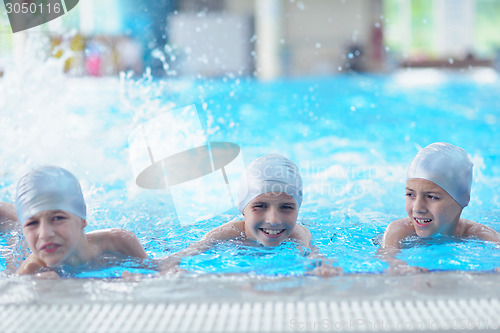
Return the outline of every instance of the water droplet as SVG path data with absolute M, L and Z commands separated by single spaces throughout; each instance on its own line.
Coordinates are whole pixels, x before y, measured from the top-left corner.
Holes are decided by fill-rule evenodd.
M 318 41 L 315 45 L 316 48 L 321 48 L 321 43 L 319 42 Z

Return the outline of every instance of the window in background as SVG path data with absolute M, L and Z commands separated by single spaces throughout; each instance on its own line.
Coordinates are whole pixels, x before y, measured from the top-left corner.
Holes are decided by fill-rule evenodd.
M 385 32 L 385 43 L 393 57 L 403 60 L 415 60 L 428 59 L 432 60 L 453 58 L 460 59 L 473 56 L 477 58 L 493 58 L 499 53 L 500 45 L 500 0 L 384 0 Z
M 475 29 L 476 51 L 479 56 L 490 57 L 500 57 L 500 0 L 476 0 L 476 22 Z

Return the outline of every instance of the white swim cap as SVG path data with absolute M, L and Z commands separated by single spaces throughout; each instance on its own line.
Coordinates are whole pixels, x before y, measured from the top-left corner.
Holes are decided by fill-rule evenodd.
M 298 208 L 300 208 L 302 201 L 302 180 L 297 165 L 290 160 L 279 154 L 267 154 L 253 161 L 246 169 L 242 175 L 239 188 L 238 203 L 238 209 L 242 212 L 249 202 L 261 194 L 272 192 L 282 192 L 291 196 L 296 202 Z
M 80 185 L 76 177 L 65 169 L 53 166 L 43 166 L 28 173 L 21 178 L 17 184 L 16 199 L 16 211 L 21 224 L 31 217 L 43 211 L 50 210 L 64 210 L 86 220 L 86 207 Z
M 431 144 L 420 150 L 411 163 L 407 172 L 407 179 L 418 178 L 429 180 L 439 186 L 444 190 L 456 201 L 464 208 L 469 204 L 472 179 L 472 170 L 473 164 L 464 150 L 451 144 L 442 142 Z

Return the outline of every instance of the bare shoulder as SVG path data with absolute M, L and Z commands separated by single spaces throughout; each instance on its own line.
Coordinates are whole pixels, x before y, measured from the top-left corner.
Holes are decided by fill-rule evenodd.
M 111 228 L 109 229 L 105 229 L 93 231 L 86 234 L 89 245 L 96 256 L 106 252 L 113 252 L 140 258 L 148 258 L 142 246 L 134 233 L 128 230 L 117 228 Z
M 312 249 L 312 236 L 310 232 L 305 226 L 298 224 L 297 223 L 293 231 L 290 236 L 290 237 L 299 241 L 305 246 L 310 249 Z
M 460 223 L 461 225 L 458 231 L 458 236 L 467 237 L 476 237 L 483 240 L 495 242 L 500 244 L 500 234 L 493 229 L 489 227 L 473 221 L 465 219 L 460 219 Z
M 17 221 L 17 215 L 16 211 L 15 206 L 14 204 L 4 202 L 0 202 L 0 219 L 9 219 Z
M 213 229 L 206 234 L 202 239 L 202 241 L 207 241 L 212 242 L 225 240 L 232 239 L 242 236 L 244 233 L 244 220 L 239 220 L 235 219 L 233 220 Z
M 384 248 L 388 247 L 399 248 L 401 240 L 409 236 L 417 235 L 416 234 L 415 230 L 409 218 L 407 217 L 402 219 L 396 220 L 389 224 L 384 232 L 382 243 L 381 247 Z
M 14 204 L 4 202 L 0 202 L 0 231 L 2 231 L 9 230 L 13 228 L 17 225 L 18 221 L 16 210 Z
M 110 228 L 108 229 L 103 229 L 92 231 L 86 234 L 89 241 L 93 243 L 112 240 L 120 240 L 128 238 L 137 238 L 131 231 L 125 229 L 117 228 Z
M 48 266 L 39 258 L 33 254 L 30 254 L 26 260 L 22 262 L 16 273 L 20 275 L 36 274 Z

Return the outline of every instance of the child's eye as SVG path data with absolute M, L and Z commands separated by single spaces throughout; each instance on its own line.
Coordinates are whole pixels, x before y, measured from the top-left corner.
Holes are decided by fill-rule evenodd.
M 294 209 L 294 206 L 290 205 L 284 205 L 280 208 L 288 210 L 290 209 Z
M 57 215 L 53 217 L 53 220 L 56 221 L 61 221 L 66 219 L 66 216 L 61 215 Z
M 437 200 L 440 198 L 438 196 L 432 195 L 428 195 L 428 198 L 433 200 Z
M 407 192 L 405 195 L 405 196 L 410 197 L 414 197 L 414 194 L 410 192 Z
M 253 208 L 261 209 L 266 207 L 266 205 L 264 204 L 255 204 L 254 203 Z
M 39 222 L 35 220 L 31 220 L 33 221 L 28 221 L 23 225 L 26 227 L 30 227 L 34 226 Z

